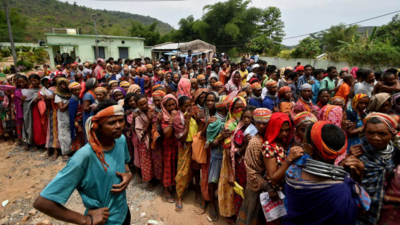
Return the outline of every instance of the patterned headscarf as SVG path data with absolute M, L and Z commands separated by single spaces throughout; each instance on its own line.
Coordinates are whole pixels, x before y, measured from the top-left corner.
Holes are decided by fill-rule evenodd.
M 326 105 L 319 111 L 318 116 L 318 120 L 323 121 L 327 121 L 332 123 L 338 126 L 339 127 L 341 127 L 341 123 L 343 115 L 343 111 L 342 107 L 335 105 Z
M 280 100 L 282 100 L 284 95 L 287 91 L 291 91 L 291 88 L 287 86 L 283 86 L 285 87 L 280 88 L 278 92 L 278 96 Z
M 165 105 L 167 101 L 171 99 L 175 101 L 176 105 L 176 108 L 173 110 L 178 110 L 178 101 L 174 95 L 170 94 L 169 94 L 165 96 L 164 97 L 161 103 L 161 106 L 163 117 L 164 122 L 169 122 L 171 116 L 167 109 L 166 109 Z
M 222 87 L 225 85 L 220 81 L 218 81 L 214 83 L 214 87 Z
M 261 84 L 257 82 L 256 82 L 252 84 L 251 87 L 252 90 L 257 90 L 262 89 Z
M 97 87 L 94 91 L 94 93 L 104 93 L 104 95 L 107 95 L 107 91 L 108 92 L 106 88 L 104 87 Z
M 365 131 L 367 121 L 373 118 L 377 118 L 378 119 L 387 126 L 388 130 L 393 134 L 396 134 L 397 132 L 396 128 L 398 127 L 398 124 L 395 119 L 391 116 L 387 114 L 382 113 L 372 112 L 367 115 L 363 122 L 364 122 L 364 129 Z
M 165 92 L 161 90 L 158 90 L 152 93 L 152 97 L 156 97 L 159 96 L 163 97 L 167 95 L 166 94 Z
M 272 87 L 277 86 L 277 82 L 274 80 L 271 79 L 267 81 L 265 85 L 266 85 L 267 89 L 269 87 Z
M 200 80 L 205 80 L 205 75 L 201 74 L 197 76 L 197 80 L 199 81 Z
M 356 94 L 352 100 L 352 101 L 351 105 L 354 110 L 358 109 L 357 108 L 357 106 L 361 99 L 365 97 L 369 97 L 368 96 L 367 94 Z
M 119 86 L 122 87 L 129 87 L 131 84 L 130 83 L 126 81 L 122 81 Z
M 72 82 L 74 83 L 70 83 L 68 86 L 69 91 L 70 90 L 74 89 L 78 89 L 82 87 L 81 86 L 80 83 L 76 82 Z
M 344 134 L 346 136 L 346 140 L 344 146 L 338 151 L 332 149 L 327 146 L 324 142 L 322 138 L 322 130 L 323 126 L 327 124 L 332 124 L 327 121 L 318 121 L 313 124 L 313 125 L 311 129 L 311 140 L 316 149 L 316 153 L 322 158 L 324 162 L 330 163 L 334 161 L 335 161 L 335 159 L 344 154 L 346 154 L 347 148 L 347 138 L 346 133 L 341 130 Z
M 97 137 L 96 132 L 101 124 L 102 124 L 109 118 L 113 116 L 122 116 L 124 115 L 124 111 L 122 106 L 118 105 L 114 105 L 102 110 L 95 115 L 91 117 L 88 118 L 85 125 L 86 135 L 87 139 L 93 150 L 96 154 L 97 157 L 100 161 L 106 173 L 108 165 L 105 160 L 105 155 L 100 143 L 100 142 Z
M 371 112 L 375 112 L 379 110 L 379 109 L 385 102 L 389 100 L 389 101 L 392 105 L 391 99 L 391 95 L 387 93 L 380 93 L 373 95 L 370 99 L 369 106 L 368 104 L 367 111 Z
M 242 86 L 242 91 L 247 91 L 250 87 L 251 89 L 251 85 L 248 83 L 246 83 L 246 84 Z
M 156 88 L 162 87 L 162 85 L 161 84 L 157 84 L 152 87 L 152 91 L 154 92 Z
M 272 111 L 266 108 L 257 108 L 257 109 L 253 111 L 253 119 L 258 123 L 267 123 L 269 122 L 272 115 Z
M 235 98 L 234 98 L 231 103 L 229 109 L 229 113 L 228 115 L 229 119 L 237 119 L 235 120 L 239 121 L 243 112 L 244 107 L 247 107 L 246 106 L 247 104 L 245 99 L 243 97 L 239 96 Z M 241 101 L 244 105 L 245 106 L 242 108 L 236 111 L 233 111 L 233 109 L 234 105 L 237 100 Z
M 63 90 L 61 87 L 61 83 L 64 82 L 65 82 L 67 87 L 71 83 L 65 78 L 58 78 L 57 81 L 56 89 L 55 94 L 64 99 L 69 99 L 71 96 L 71 94 L 68 89 L 67 90 Z
M 231 100 L 227 95 L 223 95 L 219 97 L 219 101 L 215 103 L 215 107 L 218 109 L 221 109 L 225 107 L 231 103 L 232 102 L 232 98 Z
M 245 97 L 247 97 L 247 93 L 243 91 L 241 92 L 240 92 L 236 95 L 239 97 L 247 98 Z
M 304 112 L 298 113 L 294 118 L 294 123 L 295 127 L 297 127 L 303 123 L 306 122 L 314 122 L 318 121 L 317 117 L 312 113 L 305 111 Z
M 117 87 L 113 89 L 110 94 L 111 98 L 111 99 L 115 100 L 114 98 L 114 94 L 117 92 L 121 92 L 125 98 L 126 94 L 126 93 L 124 89 L 120 87 Z
M 110 88 L 113 83 L 118 83 L 118 81 L 114 80 L 110 80 L 112 81 L 109 81 L 108 85 Z

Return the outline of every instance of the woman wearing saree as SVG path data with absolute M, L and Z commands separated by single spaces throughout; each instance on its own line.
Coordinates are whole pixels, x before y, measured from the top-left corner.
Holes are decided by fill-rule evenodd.
M 19 145 L 23 145 L 23 130 L 24 118 L 23 103 L 25 99 L 25 97 L 23 100 L 23 97 L 22 90 L 28 88 L 28 79 L 25 75 L 19 74 L 20 75 L 16 75 L 15 79 L 16 87 L 17 87 L 14 93 L 14 102 L 16 114 L 16 128 L 19 141 Z
M 96 96 L 94 93 L 94 91 L 97 87 L 97 82 L 96 78 L 90 78 L 86 81 L 85 86 L 85 88 L 86 92 L 83 97 L 83 111 L 84 109 L 83 116 L 83 124 L 86 124 L 87 119 L 92 116 L 93 116 L 93 109 L 90 107 L 94 102 L 95 104 Z M 85 142 L 86 144 L 87 142 L 87 138 L 85 134 Z M 85 127 L 83 127 L 85 133 Z
M 229 94 L 234 91 L 236 91 L 240 92 L 242 88 L 242 78 L 239 72 L 240 71 L 235 71 L 231 74 L 233 74 L 226 85 L 225 86 L 225 90 L 227 94 Z
M 337 126 L 325 121 L 319 121 L 309 125 L 306 129 L 303 142 L 304 149 L 311 156 L 303 167 L 295 167 L 292 165 L 288 170 L 286 180 L 287 215 L 283 219 L 283 224 L 293 225 L 300 224 L 308 224 L 312 225 L 323 224 L 340 224 L 347 225 L 356 224 L 358 213 L 369 209 L 370 199 L 368 195 L 360 185 L 364 168 L 363 163 L 354 156 L 347 157 L 337 166 L 343 155 L 346 155 L 347 145 L 346 135 L 344 131 Z M 291 151 L 302 148 L 298 146 L 292 148 Z M 345 167 L 351 172 L 351 176 L 344 168 Z
M 191 111 L 190 111 L 192 103 L 191 99 L 187 96 L 181 96 L 178 101 L 179 106 L 179 110 L 173 118 L 173 127 L 175 132 L 174 134 L 178 141 L 178 153 L 177 174 L 175 178 L 176 184 L 176 189 L 178 198 L 176 204 L 176 212 L 181 213 L 183 208 L 182 201 L 182 195 L 192 178 L 191 161 L 192 163 L 192 151 L 191 146 L 192 140 L 190 140 L 193 134 L 197 133 L 197 124 L 191 122 Z
M 166 202 L 171 203 L 175 202 L 170 192 L 169 188 L 176 185 L 175 180 L 176 174 L 177 154 L 178 142 L 174 134 L 173 119 L 177 112 L 178 108 L 178 100 L 173 95 L 169 94 L 163 97 L 161 104 L 162 114 L 162 120 L 157 119 L 157 124 L 160 125 L 163 132 L 163 137 L 162 141 L 163 149 L 163 172 L 162 181 L 164 188 L 164 197 Z
M 40 83 L 41 79 L 39 75 L 35 74 L 31 74 L 29 77 L 29 80 L 32 86 L 32 88 L 26 90 L 32 91 L 33 94 L 36 91 L 37 96 L 35 100 L 31 103 L 32 123 L 33 140 L 32 144 L 37 148 L 40 146 L 44 146 L 46 142 L 46 135 L 47 127 L 44 126 L 48 124 L 43 124 L 41 119 L 43 114 L 45 110 L 45 105 L 41 103 L 42 98 L 40 94 Z
M 83 110 L 82 106 L 83 104 L 82 99 L 78 98 L 81 91 L 81 84 L 78 82 L 74 82 L 68 85 L 68 87 L 71 93 L 71 97 L 69 101 L 68 107 L 70 123 L 71 147 L 71 151 L 75 152 L 85 145 L 84 135 L 83 130 L 83 125 L 82 121 L 83 117 Z
M 68 88 L 69 82 L 66 78 L 58 78 L 57 81 L 57 85 L 55 93 L 55 98 L 54 102 L 58 107 L 57 115 L 58 125 L 58 134 L 61 150 L 63 156 L 62 158 L 64 162 L 67 162 L 69 158 L 68 154 L 72 153 L 71 152 L 71 145 L 70 124 L 69 111 L 68 109 L 71 96 L 71 92 Z
M 346 130 L 346 132 L 348 139 L 348 147 L 347 151 L 349 151 L 351 146 L 362 144 L 362 140 L 360 136 L 361 133 L 362 135 L 363 129 L 363 125 L 364 125 L 363 121 L 366 116 L 365 110 L 368 106 L 369 102 L 369 98 L 368 95 L 364 94 L 356 94 L 353 99 L 351 103 L 351 109 L 346 111 L 347 117 L 349 121 L 353 122 L 353 126 Z
M 229 108 L 228 119 L 224 126 L 223 134 L 221 135 L 225 137 L 223 145 L 223 155 L 221 169 L 220 177 L 218 185 L 218 199 L 219 205 L 220 215 L 227 219 L 228 223 L 233 224 L 234 220 L 232 217 L 236 215 L 236 210 L 234 200 L 235 196 L 232 184 L 227 181 L 234 180 L 234 175 L 231 160 L 229 160 L 231 157 L 230 149 L 231 150 L 232 133 L 236 128 L 242 116 L 243 110 L 246 106 L 246 100 L 241 97 L 237 97 L 232 100 Z
M 310 84 L 306 83 L 301 86 L 301 96 L 295 104 L 295 105 L 293 109 L 294 113 L 297 114 L 304 111 L 312 112 L 312 109 L 313 105 L 311 97 L 312 93 L 312 88 Z
M 163 150 L 162 137 L 161 126 L 158 125 L 157 120 L 158 118 L 162 116 L 162 110 L 161 105 L 162 101 L 166 94 L 162 91 L 161 90 L 157 90 L 157 91 L 152 92 L 152 97 L 153 103 L 154 104 L 150 105 L 150 110 L 154 112 L 154 116 L 152 119 L 151 140 L 151 144 L 150 146 L 152 151 L 153 163 L 154 167 L 155 177 L 157 180 L 162 181 L 163 173 Z M 163 196 L 164 194 L 165 193 L 160 194 Z
M 329 103 L 330 97 L 329 89 L 322 89 L 318 91 L 317 104 L 313 105 L 312 108 L 311 112 L 315 115 L 317 116 L 319 111 L 325 106 Z
M 332 123 L 338 126 L 338 127 L 342 127 L 343 111 L 342 107 L 341 106 L 333 105 L 326 105 L 320 110 L 318 116 L 317 115 L 318 120 L 323 121 L 327 121 Z

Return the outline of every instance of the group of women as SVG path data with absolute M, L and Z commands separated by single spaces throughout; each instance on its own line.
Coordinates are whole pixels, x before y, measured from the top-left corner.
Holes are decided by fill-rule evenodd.
M 223 62 L 225 82 L 221 82 L 218 76 L 199 75 L 195 78 L 184 72 L 173 74 L 158 67 L 153 71 L 153 64 L 134 69 L 133 76 L 101 83 L 95 76 L 75 77 L 72 83 L 62 72 L 53 72 L 47 78 L 34 74 L 27 75 L 17 74 L 0 87 L 4 94 L 2 108 L 2 131 L 13 139 L 15 133 L 24 149 L 43 147 L 48 149 L 48 156 L 55 160 L 60 152 L 66 161 L 88 141 L 84 131 L 90 129 L 85 121 L 91 116 L 96 105 L 106 99 L 112 99 L 124 107 L 126 124 L 123 132 L 126 138 L 131 160 L 129 164 L 131 171 L 136 171 L 139 182 L 147 182 L 147 189 L 152 191 L 157 184 L 163 187 L 161 195 L 166 203 L 175 204 L 175 211 L 181 213 L 185 210 L 182 201 L 185 192 L 194 189 L 199 207 L 196 213 L 205 214 L 207 207 L 211 221 L 217 221 L 221 215 L 231 224 L 396 224 L 400 201 L 399 155 L 398 128 L 400 94 L 379 93 L 374 95 L 358 94 L 353 97 L 349 108 L 343 98 L 331 97 L 329 88 L 318 91 L 317 104 L 313 105 L 310 84 L 303 84 L 300 93 L 300 97 L 295 103 L 291 88 L 285 85 L 278 90 L 275 77 L 262 76 L 262 80 L 249 79 L 249 83 L 242 84 L 245 74 L 241 69 L 230 72 L 232 67 Z M 259 101 L 260 87 L 267 87 L 267 97 L 275 97 L 273 108 L 256 107 L 248 103 L 253 99 Z M 285 215 L 270 221 L 264 216 L 279 205 L 284 205 Z M 267 193 L 270 205 L 261 205 L 263 193 Z M 124 73 L 120 66 L 115 73 Z

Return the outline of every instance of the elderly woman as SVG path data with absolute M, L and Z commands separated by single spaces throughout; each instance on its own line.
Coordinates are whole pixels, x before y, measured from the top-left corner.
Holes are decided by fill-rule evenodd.
M 353 125 L 347 129 L 346 128 L 346 133 L 348 137 L 348 143 L 349 145 L 348 150 L 350 149 L 350 145 L 351 146 L 363 143 L 362 142 L 362 140 L 359 135 L 363 133 L 363 121 L 366 116 L 365 110 L 367 107 L 369 103 L 369 99 L 368 95 L 364 94 L 358 94 L 356 95 L 355 95 L 351 103 L 351 109 L 346 111 L 347 117 L 347 119 L 353 123 Z
M 393 160 L 395 153 L 395 149 L 392 141 L 397 132 L 398 123 L 389 115 L 382 113 L 370 113 L 364 120 L 364 131 L 365 135 L 362 140 L 362 145 L 357 145 L 350 148 L 351 154 L 359 158 L 365 164 L 365 169 L 363 175 L 362 186 L 367 191 L 371 198 L 371 208 L 358 220 L 358 224 L 377 224 L 381 214 L 381 210 L 384 202 L 390 202 L 390 198 L 385 197 L 385 184 L 387 181 L 387 175 L 392 173 L 395 166 Z
M 312 97 L 312 87 L 310 84 L 306 83 L 301 86 L 301 90 L 300 92 L 301 96 L 295 104 L 293 110 L 295 114 L 305 111 L 311 112 L 313 105 L 311 97 Z
M 261 107 L 266 108 L 267 108 L 270 110 L 272 110 L 276 105 L 277 107 L 277 97 L 278 97 L 277 93 L 278 89 L 277 86 L 277 82 L 271 79 L 268 82 L 267 80 L 266 86 L 268 90 L 268 91 L 262 102 Z
M 392 97 L 390 94 L 386 93 L 381 93 L 371 96 L 369 106 L 368 104 L 367 111 L 370 112 L 388 113 L 392 106 L 392 100 L 391 102 Z
M 342 156 L 346 154 L 347 147 L 346 134 L 337 126 L 325 121 L 319 121 L 309 125 L 306 129 L 303 142 L 304 150 L 312 157 L 307 159 L 304 167 L 299 167 L 292 165 L 288 170 L 286 177 L 286 184 L 287 214 L 283 219 L 283 224 L 295 225 L 296 224 L 356 224 L 357 217 L 358 213 L 369 209 L 369 195 L 358 185 L 361 181 L 364 167 L 363 163 L 354 156 L 349 156 L 342 161 L 341 165 L 345 166 L 348 170 L 346 171 L 344 167 L 337 165 Z M 291 149 L 302 148 L 298 146 Z M 347 171 L 351 171 L 351 177 Z

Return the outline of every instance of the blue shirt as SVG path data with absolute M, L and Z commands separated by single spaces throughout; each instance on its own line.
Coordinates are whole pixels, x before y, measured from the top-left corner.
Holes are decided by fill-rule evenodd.
M 278 99 L 273 99 L 268 96 L 265 96 L 265 97 L 262 102 L 262 108 L 269 108 L 267 109 L 272 110 L 278 101 Z
M 305 75 L 301 75 L 303 76 L 300 76 L 297 82 L 297 88 L 298 94 L 300 94 L 301 88 L 302 85 L 306 83 L 309 83 L 309 81 L 312 81 L 316 79 L 314 77 L 310 75 L 310 80 L 308 81 L 305 77 Z
M 262 103 L 263 102 L 255 99 L 250 99 L 249 101 L 249 105 L 254 106 L 258 108 L 261 108 Z
M 320 81 L 319 81 L 315 79 L 315 83 L 313 84 L 312 85 L 312 92 L 313 94 L 312 101 L 314 105 L 317 104 L 318 100 L 318 94 L 320 87 Z
M 109 151 L 104 151 L 105 155 L 105 161 L 109 166 L 106 173 L 100 161 L 97 157 L 91 146 L 87 144 L 77 151 L 70 159 L 67 164 L 47 186 L 40 194 L 42 197 L 60 204 L 65 204 L 75 189 L 77 189 L 82 199 L 84 205 L 87 209 L 85 215 L 89 209 L 96 209 L 105 207 L 109 208 L 110 215 L 105 224 L 122 224 L 126 217 L 128 209 L 126 195 L 125 191 L 119 194 L 115 194 L 111 193 L 112 185 L 122 183 L 122 178 L 116 175 L 116 172 L 125 173 L 125 166 L 130 160 L 128 149 L 125 137 L 122 134 L 121 138 L 115 139 L 115 145 L 113 149 Z

